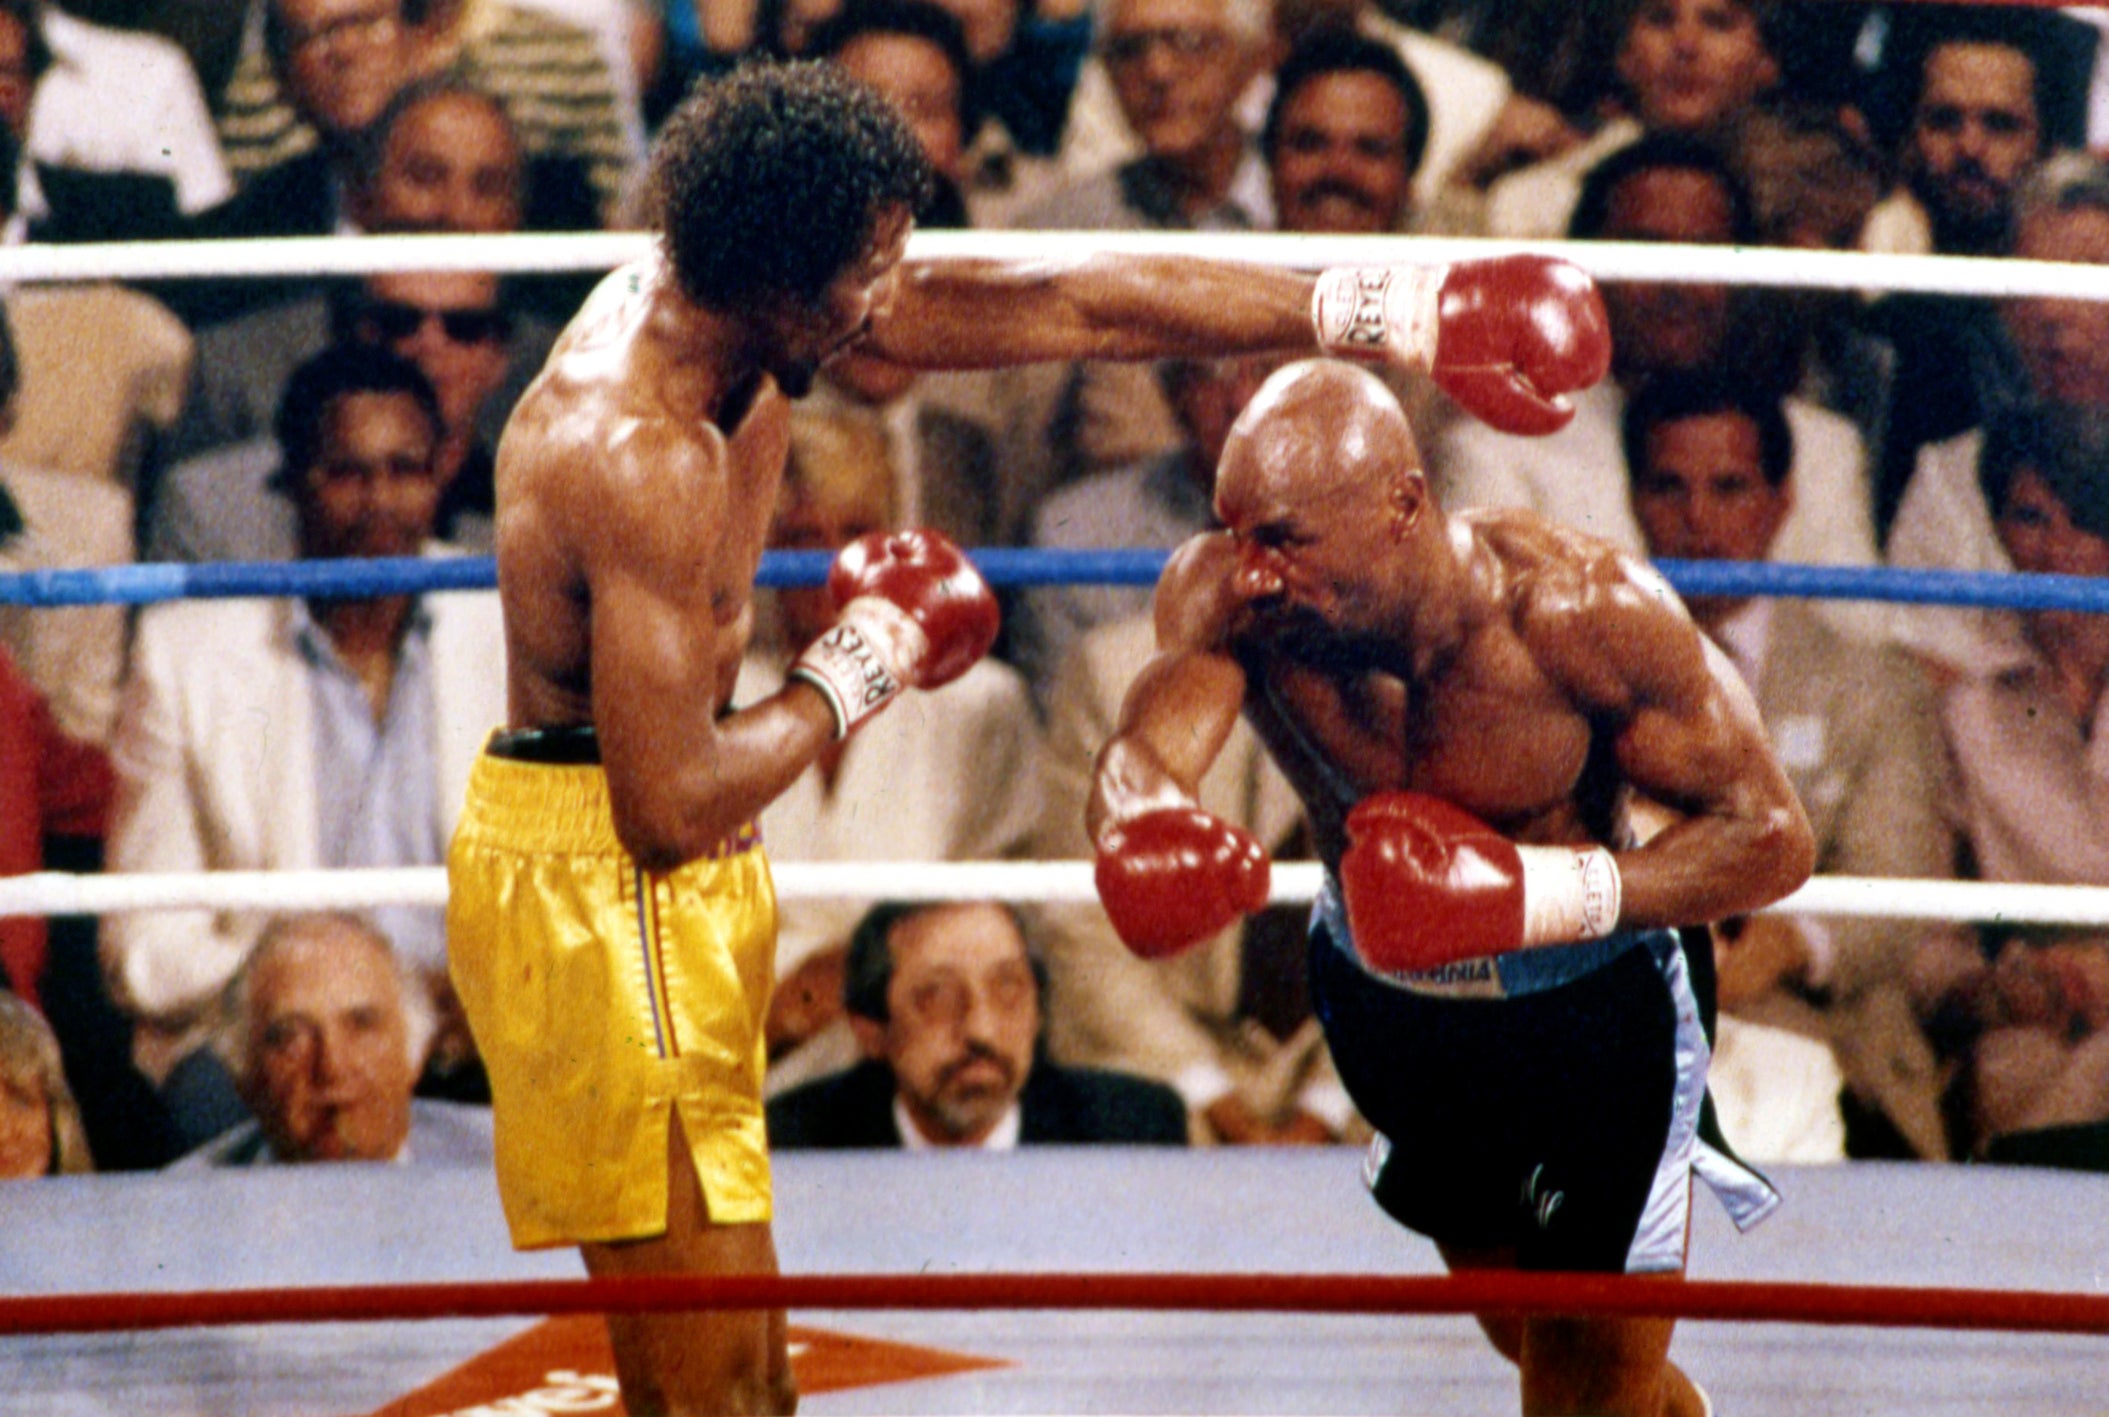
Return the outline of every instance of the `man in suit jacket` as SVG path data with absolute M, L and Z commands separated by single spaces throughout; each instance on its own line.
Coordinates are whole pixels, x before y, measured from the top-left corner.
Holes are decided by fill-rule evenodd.
M 767 1106 L 770 1141 L 777 1148 L 962 1147 L 1003 1150 L 1022 1144 L 1115 1142 L 1181 1144 L 1187 1137 L 1186 1112 L 1177 1095 L 1161 1085 L 1114 1073 L 1058 1067 L 1038 1056 L 1043 1020 L 1043 976 L 1015 913 L 1000 902 L 877 906 L 860 925 L 850 944 L 844 987 L 845 1001 L 865 1062 L 783 1093 Z
M 449 594 L 336 600 L 203 600 L 155 606 L 141 615 L 111 751 L 120 780 L 107 858 L 112 872 L 420 865 L 441 862 L 477 751 L 505 715 L 502 639 L 495 595 Z M 297 506 L 303 559 L 413 555 L 426 545 L 439 495 L 432 458 L 439 425 L 436 396 L 416 366 L 382 349 L 340 344 L 300 367 L 289 386 L 278 426 L 286 457 L 281 487 Z M 141 1069 L 158 1082 L 202 1039 L 201 1013 L 251 949 L 265 921 L 256 912 L 192 910 L 113 917 L 101 938 L 105 969 L 118 1003 L 139 1021 L 135 1050 Z M 418 977 L 443 985 L 445 957 L 440 911 L 405 907 L 374 912 Z
M 1950 774 L 1929 687 L 1912 661 L 1894 646 L 1871 647 L 1848 639 L 1801 600 L 1694 598 L 1693 617 L 1740 670 L 1816 835 L 1821 873 L 1939 879 L 1953 875 L 1955 839 L 1944 808 Z M 1896 1137 L 1851 1144 L 1881 1153 L 1946 1158 L 1950 1150 L 1940 1107 L 1941 1076 L 1905 983 L 1920 927 L 1909 922 L 1774 916 L 1732 922 L 1720 931 L 1721 1004 L 1724 1014 L 1816 1036 L 1829 1042 L 1860 1115 L 1884 1119 Z M 1754 561 L 1767 559 L 1794 499 L 1792 434 L 1778 400 L 1754 392 L 1746 382 L 1694 372 L 1653 381 L 1629 406 L 1623 428 L 1633 511 L 1652 556 Z

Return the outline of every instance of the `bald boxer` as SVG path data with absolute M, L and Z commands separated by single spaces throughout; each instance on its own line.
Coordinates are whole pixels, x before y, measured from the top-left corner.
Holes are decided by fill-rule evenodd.
M 1796 889 L 1812 868 L 1812 836 L 1747 693 L 1654 572 L 1615 548 L 1518 510 L 1447 516 L 1432 498 L 1404 415 L 1376 377 L 1340 362 L 1300 362 L 1272 376 L 1233 426 L 1219 471 L 1215 507 L 1224 529 L 1193 537 L 1172 557 L 1155 594 L 1159 652 L 1138 678 L 1098 762 L 1088 813 L 1101 897 L 1117 930 L 1141 953 L 1164 954 L 1209 936 L 1266 900 L 1269 865 L 1256 841 L 1197 808 L 1196 789 L 1242 711 L 1302 796 L 1328 877 L 1312 934 L 1312 996 L 1344 1083 L 1378 1134 L 1369 1171 L 1376 1198 L 1394 1217 L 1434 1239 L 1451 1267 L 1681 1272 L 1693 1173 L 1710 1183 L 1741 1225 L 1763 1217 L 1778 1196 L 1702 1128 L 1712 980 L 1706 931 L 1677 929 L 1752 910 Z M 1668 1360 L 1668 1319 L 1487 1319 L 1497 1347 L 1520 1366 L 1525 1413 L 1699 1417 L 1705 1398 Z M 1637 793 L 1672 809 L 1678 820 L 1640 847 L 1628 816 Z
M 498 455 L 496 545 L 506 638 L 510 723 L 478 762 L 450 859 L 451 970 L 492 1081 L 500 1190 L 516 1245 L 578 1244 L 592 1274 L 774 1272 L 769 1176 L 760 1093 L 776 912 L 751 822 L 814 759 L 905 689 L 932 687 L 965 670 L 996 633 L 994 602 L 955 547 L 921 532 L 866 538 L 848 548 L 829 581 L 840 615 L 770 696 L 736 708 L 729 699 L 753 620 L 753 582 L 784 470 L 789 407 L 826 361 L 854 345 L 911 368 L 1329 347 L 1430 372 L 1468 406 L 1513 428 L 1554 427 L 1571 415 L 1564 394 L 1599 379 L 1609 358 L 1601 304 L 1586 276 L 1560 263 L 1528 257 L 1449 267 L 1381 267 L 1302 275 L 1183 259 L 906 263 L 902 253 L 930 177 L 916 140 L 888 106 L 829 67 L 755 65 L 700 88 L 661 132 L 649 179 L 660 238 L 657 254 L 613 274 L 586 304 L 517 408 Z M 623 1396 L 631 1413 L 782 1410 L 792 1403 L 782 1312 L 633 1316 L 610 1319 Z

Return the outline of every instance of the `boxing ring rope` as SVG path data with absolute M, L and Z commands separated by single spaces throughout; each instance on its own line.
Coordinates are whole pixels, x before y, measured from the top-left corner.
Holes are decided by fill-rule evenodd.
M 448 892 L 444 867 L 416 867 L 178 873 L 79 874 L 50 871 L 0 878 L 0 917 L 106 915 L 181 909 L 251 911 L 372 908 L 383 906 L 445 906 Z M 2109 928 L 2109 888 L 1822 875 L 1760 913 Z M 1096 904 L 1092 863 L 1083 861 L 873 862 L 774 862 L 771 867 L 779 900 L 884 899 L 927 901 L 1015 900 L 1048 904 Z M 1308 905 L 1316 896 L 1323 874 L 1317 863 L 1287 862 L 1273 866 L 1270 902 L 1279 905 Z
M 284 562 L 161 563 L 0 573 L 0 604 L 47 608 L 96 604 L 149 604 L 172 599 L 296 596 L 333 598 L 496 588 L 495 562 L 489 555 Z M 2067 575 L 1758 562 L 1708 562 L 1665 559 L 1654 563 L 1680 594 L 1848 599 L 2013 610 L 2065 610 L 2109 613 L 2109 580 Z M 1079 550 L 974 548 L 969 555 L 990 584 L 1001 587 L 1079 584 L 1146 587 L 1154 585 L 1170 553 L 1160 549 Z M 765 552 L 755 583 L 767 588 L 822 584 L 832 557 L 825 551 Z
M 241 910 L 445 904 L 445 872 L 438 866 L 349 870 L 92 875 L 44 872 L 0 879 L 0 915 L 100 915 L 184 908 Z M 497 583 L 492 557 L 461 557 L 139 566 L 0 574 L 0 602 L 37 607 L 113 602 L 139 604 L 184 597 L 283 596 L 369 596 L 427 591 L 487 590 Z M 1680 594 L 1769 594 L 2021 609 L 2109 610 L 2109 581 L 2074 576 L 1664 560 L 1658 567 Z M 1767 910 L 1777 913 L 2109 927 L 2109 888 L 1830 876 L 1817 878 Z M 908 884 L 896 863 L 781 863 L 774 870 L 782 899 L 1013 899 L 1085 904 L 1097 900 L 1088 862 L 965 862 L 920 864 Z M 982 548 L 972 558 L 993 585 L 1024 586 L 1053 583 L 1153 584 L 1168 554 L 1160 550 L 1056 551 Z M 821 582 L 831 558 L 827 552 L 768 552 L 757 583 L 777 587 Z M 1321 869 L 1311 863 L 1282 863 L 1274 872 L 1273 901 L 1307 905 L 1317 894 Z
M 920 231 L 910 237 L 909 258 L 940 260 L 995 258 L 1061 262 L 1095 254 L 1131 257 L 1203 253 L 1216 258 L 1305 270 L 1340 264 L 1458 261 L 1528 251 L 1559 255 L 1601 279 L 1643 282 L 1708 282 L 1775 287 L 1868 290 L 2005 298 L 2032 296 L 2109 299 L 2109 266 L 2014 259 L 1592 241 L 1525 241 L 1392 235 L 1365 237 L 1269 233 Z M 649 253 L 652 238 L 641 233 L 368 236 L 353 241 L 326 237 L 15 246 L 0 250 L 0 282 L 326 277 L 409 270 L 534 273 L 603 271 Z
M 1512 1272 L 1470 1272 L 1437 1277 L 1354 1274 L 860 1274 L 527 1281 L 0 1297 L 0 1334 L 75 1333 L 246 1324 L 660 1311 L 683 1308 L 952 1309 L 1099 1309 L 1301 1313 L 1642 1315 L 1730 1321 L 2109 1334 L 2109 1295 L 2042 1291 L 1692 1280 Z M 1912 292 L 1962 296 L 2109 299 L 2109 267 L 1994 259 L 1661 245 L 1087 231 L 1071 233 L 916 233 L 911 258 L 1066 260 L 1092 253 L 1133 256 L 1193 253 L 1302 269 L 1353 263 L 1453 261 L 1525 250 L 1558 253 L 1601 279 Z M 648 235 L 400 236 L 0 248 L 0 282 L 355 276 L 384 271 L 572 272 L 606 270 L 650 251 Z M 0 575 L 0 604 L 51 606 L 237 596 L 346 596 L 490 589 L 496 578 L 489 557 L 375 562 L 134 566 Z M 101 914 L 186 907 L 228 910 L 444 903 L 445 872 L 430 868 L 79 877 L 52 871 L 0 880 L 0 914 Z M 2109 610 L 2109 583 L 2058 577 L 1834 567 L 1663 562 L 1660 568 L 1681 594 L 1787 595 L 1989 607 Z M 2109 926 L 2109 889 L 1834 877 L 1818 879 L 1773 909 L 1826 914 Z M 780 896 L 1096 901 L 1088 862 L 917 863 L 905 879 L 901 863 L 778 863 L 774 869 Z M 983 549 L 973 557 L 993 584 L 1151 584 L 1164 552 L 1025 552 Z M 826 553 L 769 554 L 760 584 L 806 584 L 822 578 Z M 1316 864 L 1284 863 L 1274 871 L 1277 902 L 1308 902 L 1321 880 Z
M 728 1276 L 472 1282 L 0 1297 L 0 1334 L 99 1332 L 238 1325 L 768 1308 L 848 1310 L 1096 1310 L 1330 1314 L 1457 1314 L 1646 1317 L 1837 1326 L 2082 1334 L 2109 1334 L 2109 1295 L 2020 1290 L 1673 1279 L 1545 1272 L 1471 1271 L 1441 1276 L 1284 1273 L 1062 1273 Z

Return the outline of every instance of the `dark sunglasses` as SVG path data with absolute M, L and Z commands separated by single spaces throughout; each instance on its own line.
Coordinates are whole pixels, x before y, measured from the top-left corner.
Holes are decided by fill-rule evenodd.
M 393 342 L 415 335 L 430 318 L 437 318 L 447 339 L 460 344 L 495 342 L 509 338 L 512 328 L 511 318 L 504 312 L 494 309 L 429 309 L 396 301 L 370 300 L 360 307 L 359 318 L 385 340 Z

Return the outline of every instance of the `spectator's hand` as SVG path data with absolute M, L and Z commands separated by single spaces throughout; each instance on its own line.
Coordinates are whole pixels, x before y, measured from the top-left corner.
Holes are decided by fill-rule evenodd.
M 1715 933 L 1715 953 L 1719 1007 L 1734 1013 L 1788 985 L 1806 979 L 1812 960 L 1802 932 L 1791 920 L 1774 914 L 1737 917 L 1722 923 Z
M 765 1039 L 768 1056 L 773 1059 L 801 1044 L 844 1015 L 843 996 L 847 950 L 833 947 L 810 955 L 776 985 L 765 1024 Z
M 1983 988 L 1979 1015 L 1987 1024 L 2046 1028 L 2061 1034 L 2069 1021 L 2059 973 L 2040 958 L 2036 948 L 2017 939 L 2011 939 L 2001 948 Z
M 1987 1022 L 2046 1028 L 2061 1037 L 2076 1038 L 2096 1030 L 2109 1018 L 2109 960 L 2096 945 L 2074 942 L 2038 945 L 2015 939 L 2004 945 L 1991 971 Z

